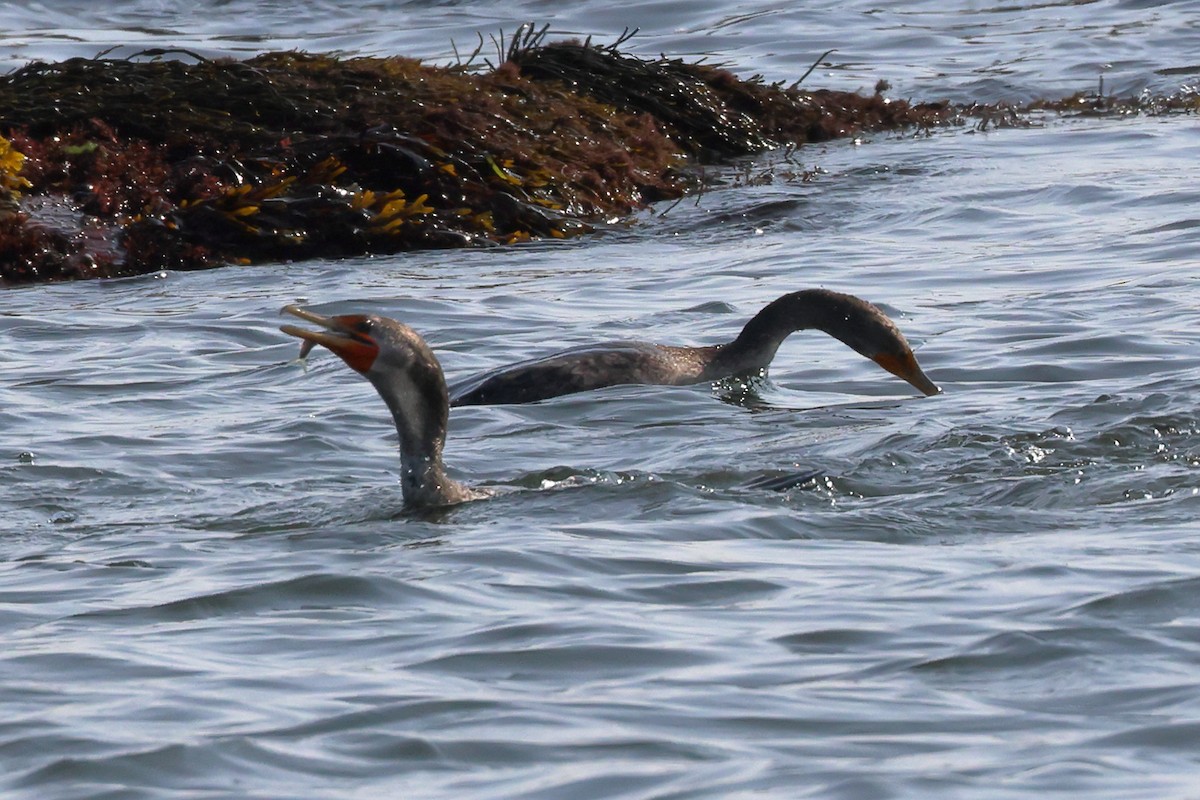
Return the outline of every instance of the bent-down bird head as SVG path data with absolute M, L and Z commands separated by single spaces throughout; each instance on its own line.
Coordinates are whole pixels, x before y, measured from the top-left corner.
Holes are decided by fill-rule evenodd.
M 943 391 L 925 374 L 917 362 L 912 350 L 906 344 L 903 350 L 890 350 L 877 353 L 870 358 L 885 370 L 907 382 L 927 396 L 938 395 Z
M 838 337 L 858 352 L 873 361 L 883 369 L 907 382 L 927 396 L 938 395 L 942 391 L 923 371 L 906 339 L 895 323 L 874 305 L 862 300 L 843 310 L 849 323 Z
M 826 290 L 808 290 L 797 294 L 820 298 L 823 307 L 818 316 L 824 318 L 824 323 L 817 325 L 890 373 L 904 380 L 927 396 L 937 395 L 942 391 L 921 369 L 905 337 L 893 320 L 874 304 L 855 296 Z
M 807 289 L 785 295 L 769 304 L 747 324 L 733 346 L 754 354 L 755 364 L 766 367 L 781 341 L 794 330 L 819 329 L 839 340 L 890 373 L 904 380 L 927 396 L 938 394 L 942 391 L 921 369 L 908 343 L 896 324 L 880 309 L 871 303 L 856 296 L 824 289 Z

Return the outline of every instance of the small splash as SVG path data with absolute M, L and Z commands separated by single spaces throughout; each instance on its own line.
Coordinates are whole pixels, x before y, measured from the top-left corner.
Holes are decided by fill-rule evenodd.
M 803 469 L 796 465 L 798 470 L 759 476 L 744 483 L 740 488 L 780 492 L 785 492 L 802 487 L 817 487 L 825 476 L 822 470 Z
M 655 475 L 616 471 L 611 472 L 594 470 L 572 471 L 565 467 L 547 470 L 536 486 L 542 490 L 572 488 L 585 486 L 606 485 L 618 486 L 631 483 L 652 483 L 662 480 Z
M 308 368 L 308 353 L 303 353 L 287 362 L 286 366 L 290 367 L 299 365 L 306 375 Z

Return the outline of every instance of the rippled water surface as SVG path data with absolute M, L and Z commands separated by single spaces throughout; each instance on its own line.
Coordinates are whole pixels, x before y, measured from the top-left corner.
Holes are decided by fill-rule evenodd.
M 1044 126 L 846 141 L 763 158 L 732 186 L 573 243 L 215 271 L 4 291 L 0 308 L 0 795 L 17 798 L 284 798 L 1191 797 L 1200 767 L 1200 162 L 1196 117 L 1046 120 Z M 712 53 L 750 71 L 795 78 L 823 48 L 840 48 L 815 82 L 851 89 L 887 76 L 908 96 L 1015 97 L 1092 88 L 1101 71 L 1125 88 L 1178 89 L 1195 63 L 1198 5 L 1124 2 L 1027 6 L 823 4 L 805 9 L 704 3 L 576 4 L 555 25 L 588 34 L 644 26 L 643 52 Z M 393 429 L 374 390 L 323 349 L 302 370 L 276 312 L 286 302 L 399 317 L 427 336 L 451 379 L 564 346 L 620 338 L 704 344 L 730 339 L 765 301 L 809 285 L 866 295 L 897 319 L 945 395 L 925 399 L 831 339 L 799 333 L 783 345 L 768 382 L 746 394 L 691 388 L 617 388 L 528 406 L 454 409 L 447 458 L 456 478 L 508 489 L 495 499 L 419 516 L 402 510 Z M 555 14 L 555 6 L 527 0 L 510 13 L 493 4 L 384 4 L 152 3 L 3 7 L 0 52 L 8 62 L 170 42 L 209 53 L 288 47 L 446 56 L 448 40 Z M 787 491 L 753 488 L 754 480 L 818 470 L 818 479 Z

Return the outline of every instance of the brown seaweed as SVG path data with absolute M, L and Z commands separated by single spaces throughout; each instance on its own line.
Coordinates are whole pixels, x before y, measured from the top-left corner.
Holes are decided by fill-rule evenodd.
M 187 52 L 151 51 L 129 59 L 99 58 L 28 64 L 0 79 L 0 285 L 410 250 L 496 245 L 585 234 L 601 221 L 627 216 L 652 201 L 677 198 L 700 186 L 694 165 L 863 132 L 960 124 L 969 116 L 981 124 L 1021 124 L 1034 113 L 1149 113 L 1195 109 L 1195 98 L 1132 105 L 1109 98 L 1076 98 L 1017 109 L 908 102 L 883 96 L 815 90 L 740 78 L 720 67 L 667 58 L 639 59 L 609 47 L 585 42 L 545 42 L 546 29 L 527 28 L 514 37 L 502 64 L 478 73 L 467 63 L 434 67 L 404 57 L 350 58 L 295 52 L 269 52 L 247 60 L 208 60 Z

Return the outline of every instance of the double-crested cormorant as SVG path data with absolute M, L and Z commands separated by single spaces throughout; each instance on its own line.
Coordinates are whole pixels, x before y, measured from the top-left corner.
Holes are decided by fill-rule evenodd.
M 580 347 L 503 367 L 458 383 L 450 389 L 451 406 L 529 403 L 577 392 L 624 384 L 688 385 L 759 373 L 767 369 L 784 339 L 797 330 L 814 329 L 824 331 L 929 396 L 941 391 L 923 372 L 898 327 L 876 306 L 855 296 L 822 289 L 809 289 L 787 294 L 769 304 L 747 323 L 738 337 L 728 344 L 700 347 L 680 347 L 638 342 L 620 342 Z
M 399 437 L 402 491 L 406 505 L 412 507 L 431 507 L 454 504 L 487 496 L 487 492 L 471 489 L 446 476 L 442 456 L 448 421 L 449 402 L 443 371 L 435 355 L 420 335 L 403 323 L 372 315 L 349 315 L 326 317 L 289 304 L 283 311 L 320 326 L 324 330 L 313 331 L 290 325 L 281 326 L 281 331 L 305 340 L 300 354 L 303 358 L 315 344 L 324 345 L 372 383 L 391 411 Z

